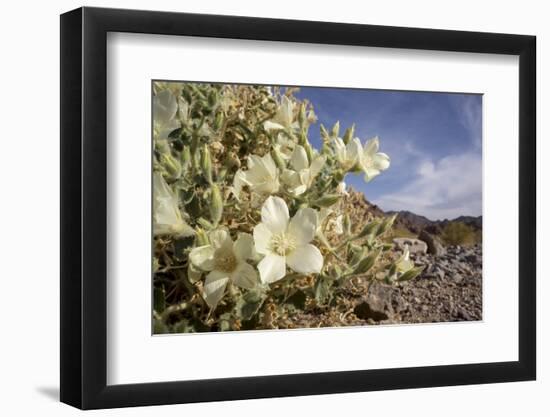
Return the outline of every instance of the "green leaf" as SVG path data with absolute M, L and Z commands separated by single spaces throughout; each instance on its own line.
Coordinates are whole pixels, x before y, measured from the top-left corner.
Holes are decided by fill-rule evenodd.
M 380 250 L 377 250 L 372 253 L 367 257 L 360 260 L 358 264 L 355 267 L 352 273 L 355 275 L 364 274 L 370 270 L 374 265 L 376 261 L 376 260 L 380 254 Z
M 376 232 L 380 226 L 380 222 L 375 220 L 365 225 L 357 237 L 357 238 L 361 238 L 372 234 Z
M 331 298 L 332 294 L 331 293 L 332 281 L 323 276 L 319 276 L 315 284 L 314 288 L 314 292 L 315 298 L 318 304 L 322 305 L 329 302 Z
M 379 236 L 389 230 L 392 226 L 397 216 L 397 213 L 393 215 L 385 218 L 376 232 L 376 236 Z
M 424 266 L 419 267 L 413 268 L 408 271 L 404 273 L 399 277 L 397 281 L 400 282 L 408 281 L 416 277 L 424 270 Z
M 235 312 L 236 316 L 242 320 L 249 320 L 257 314 L 263 303 L 266 297 L 264 293 L 259 290 L 251 290 L 240 297 L 237 302 L 235 306 Z

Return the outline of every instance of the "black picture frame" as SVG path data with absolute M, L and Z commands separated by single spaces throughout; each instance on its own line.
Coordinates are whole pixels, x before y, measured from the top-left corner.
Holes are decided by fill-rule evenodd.
M 61 379 L 61 401 L 79 408 L 88 409 L 321 394 L 534 380 L 536 376 L 536 187 L 536 38 L 532 36 L 303 21 L 95 8 L 84 7 L 61 15 Z M 264 376 L 107 386 L 107 264 L 107 110 L 106 38 L 108 32 L 120 32 L 345 45 L 517 55 L 519 59 L 519 293 L 519 361 L 506 362 Z

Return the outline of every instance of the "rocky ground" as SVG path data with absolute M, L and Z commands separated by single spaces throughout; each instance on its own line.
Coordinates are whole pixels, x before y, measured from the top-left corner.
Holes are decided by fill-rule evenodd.
M 482 253 L 481 244 L 471 247 L 451 246 L 444 248 L 439 255 L 419 253 L 410 255 L 417 266 L 424 265 L 425 269 L 421 275 L 411 281 L 393 286 L 377 283 L 369 285 L 359 279 L 349 286 L 346 296 L 337 302 L 337 308 L 304 312 L 303 311 L 288 317 L 278 323 L 278 328 L 329 327 L 356 325 L 399 324 L 468 321 L 482 320 Z
M 482 260 L 481 245 L 467 248 L 458 246 L 447 247 L 445 254 L 438 256 L 427 254 L 419 254 L 411 256 L 416 265 L 426 265 L 423 274 L 413 281 L 396 288 L 387 287 L 382 290 L 374 288 L 370 290 L 378 291 L 384 297 L 390 297 L 392 307 L 388 305 L 385 311 L 388 317 L 387 322 L 393 323 L 398 322 L 412 323 L 433 322 L 466 321 L 482 320 Z

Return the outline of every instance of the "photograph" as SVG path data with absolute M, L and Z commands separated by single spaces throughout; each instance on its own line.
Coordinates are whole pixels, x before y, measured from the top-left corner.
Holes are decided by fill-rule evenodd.
M 205 332 L 275 330 L 483 321 L 482 203 L 482 121 L 483 95 L 469 92 L 409 91 L 355 88 L 243 84 L 197 81 L 153 80 L 151 85 L 152 187 L 152 331 L 154 335 Z

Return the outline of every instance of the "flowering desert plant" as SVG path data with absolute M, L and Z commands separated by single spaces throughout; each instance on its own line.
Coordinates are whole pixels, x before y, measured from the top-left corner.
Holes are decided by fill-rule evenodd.
M 380 151 L 378 137 L 363 143 L 355 137 L 353 125 L 341 135 L 338 123 L 329 130 L 321 126 L 322 147 L 317 151 L 309 141 L 309 128 L 317 121 L 312 104 L 294 98 L 294 90 L 258 86 L 155 82 L 153 86 L 153 109 L 154 171 L 153 175 L 154 287 L 154 314 L 155 333 L 293 327 L 288 317 L 299 310 L 338 309 L 345 288 L 356 280 L 382 280 L 389 284 L 414 278 L 420 271 L 409 259 L 408 250 L 400 258 L 394 255 L 391 244 L 384 243 L 383 237 L 390 230 L 395 217 L 371 218 L 366 221 L 354 221 L 347 207 L 348 192 L 343 181 L 347 173 L 362 172 L 367 183 L 390 167 L 390 158 Z

